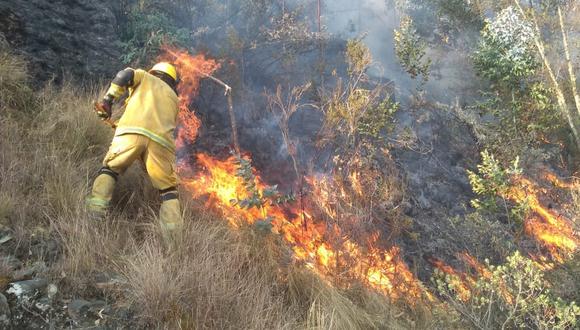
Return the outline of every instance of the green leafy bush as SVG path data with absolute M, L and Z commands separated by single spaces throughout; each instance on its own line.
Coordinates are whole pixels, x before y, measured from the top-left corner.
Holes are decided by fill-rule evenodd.
M 418 76 L 422 76 L 423 82 L 428 81 L 430 72 L 431 63 L 431 59 L 426 57 L 426 51 L 427 45 L 419 36 L 414 26 L 413 21 L 410 16 L 404 16 L 401 20 L 400 27 L 394 31 L 395 51 L 399 61 L 408 74 L 414 79 Z
M 485 26 L 481 33 L 481 40 L 478 48 L 473 57 L 475 68 L 480 75 L 488 79 L 494 83 L 505 84 L 512 87 L 516 87 L 521 81 L 534 73 L 538 66 L 533 49 L 533 39 L 534 33 L 531 25 L 524 20 L 513 7 L 509 7 L 499 13 L 495 20 L 486 22 Z
M 124 52 L 122 59 L 124 63 L 142 65 L 147 64 L 157 56 L 162 44 L 185 46 L 191 40 L 189 31 L 176 25 L 168 14 L 155 9 L 137 7 L 130 10 L 127 19 L 127 23 L 122 34 L 122 40 Z
M 351 39 L 347 41 L 346 55 L 346 60 L 348 64 L 350 74 L 360 74 L 365 72 L 372 63 L 372 57 L 370 51 L 366 45 L 360 40 L 356 39 Z
M 394 125 L 393 120 L 395 113 L 399 110 L 400 106 L 399 102 L 394 102 L 389 98 L 385 99 L 375 106 L 366 111 L 359 121 L 357 129 L 360 135 L 376 139 L 381 139 L 381 133 L 386 129 L 392 129 Z
M 392 127 L 394 116 L 400 105 L 392 100 L 385 85 L 380 85 L 371 89 L 362 84 L 368 81 L 367 71 L 373 62 L 370 50 L 361 40 L 349 40 L 345 54 L 348 65 L 349 78 L 347 83 L 339 82 L 329 95 L 321 95 L 325 104 L 323 108 L 324 116 L 324 125 L 322 131 L 324 142 L 333 141 L 344 154 L 359 148 L 362 144 L 373 147 L 371 142 L 381 139 L 381 134 Z
M 522 170 L 519 166 L 519 156 L 514 160 L 509 168 L 503 168 L 491 153 L 485 150 L 481 153 L 482 161 L 477 167 L 479 173 L 467 170 L 470 183 L 474 192 L 481 197 L 470 201 L 473 207 L 494 212 L 500 209 L 498 203 L 500 200 L 507 213 L 509 209 L 506 197 L 512 184 L 512 180 L 513 176 L 521 174 Z M 512 214 L 517 216 L 515 220 L 522 220 L 522 209 L 518 207 L 514 208 Z

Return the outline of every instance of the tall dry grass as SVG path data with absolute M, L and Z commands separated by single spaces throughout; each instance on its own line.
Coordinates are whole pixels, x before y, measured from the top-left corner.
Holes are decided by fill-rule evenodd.
M 112 135 L 110 129 L 100 123 L 91 112 L 92 102 L 98 95 L 99 89 L 82 88 L 70 82 L 33 91 L 28 84 L 24 62 L 5 49 L 0 51 L 0 223 L 14 233 L 17 248 L 24 257 L 31 241 L 54 239 L 59 243 L 59 258 L 51 263 L 45 275 L 58 284 L 62 297 L 104 297 L 117 307 L 129 308 L 134 316 L 132 328 L 199 329 L 378 329 L 421 328 L 425 323 L 411 313 L 403 313 L 385 298 L 359 287 L 349 290 L 339 290 L 293 261 L 286 246 L 273 234 L 265 235 L 251 227 L 235 230 L 184 195 L 186 225 L 173 249 L 167 250 L 162 246 L 158 232 L 156 213 L 159 204 L 157 194 L 137 165 L 121 178 L 113 201 L 114 209 L 105 221 L 99 222 L 90 219 L 84 205 L 84 199 Z M 116 285 L 103 289 L 94 283 L 105 274 L 117 279 Z

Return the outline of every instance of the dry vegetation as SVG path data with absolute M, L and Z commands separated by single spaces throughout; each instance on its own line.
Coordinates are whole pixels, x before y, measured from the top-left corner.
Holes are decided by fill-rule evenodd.
M 128 324 L 149 328 L 314 329 L 426 328 L 430 321 L 425 312 L 404 313 L 381 296 L 356 286 L 347 291 L 336 289 L 291 260 L 286 247 L 274 235 L 265 235 L 250 227 L 234 230 L 194 201 L 183 200 L 189 205 L 184 211 L 187 225 L 174 251 L 164 251 L 160 243 L 156 223 L 157 195 L 136 165 L 123 177 L 117 190 L 114 210 L 105 222 L 95 222 L 88 217 L 84 205 L 84 197 L 111 136 L 111 131 L 91 114 L 91 103 L 98 91 L 66 83 L 59 87 L 49 86 L 35 92 L 28 85 L 24 62 L 5 51 L 0 51 L 0 228 L 12 232 L 11 251 L 1 250 L 2 254 L 13 253 L 27 265 L 43 259 L 49 267 L 35 276 L 49 279 L 59 287 L 59 299 L 99 297 L 106 300 L 116 308 L 129 310 Z M 52 252 L 45 249 L 43 253 L 31 253 L 34 244 L 51 241 L 57 243 Z M 15 270 L 2 263 L 0 270 L 2 279 L 13 279 Z

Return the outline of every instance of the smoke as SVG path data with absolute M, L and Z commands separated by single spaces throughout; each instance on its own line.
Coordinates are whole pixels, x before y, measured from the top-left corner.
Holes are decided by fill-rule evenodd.
M 361 0 L 355 1 L 338 0 L 326 2 L 326 12 L 322 14 L 325 25 L 330 33 L 340 38 L 349 39 L 363 37 L 364 42 L 370 50 L 377 65 L 371 70 L 370 75 L 394 81 L 399 88 L 405 91 L 413 88 L 413 81 L 405 74 L 397 60 L 394 50 L 393 33 L 399 22 L 399 18 L 394 7 L 387 7 L 386 1 L 374 0 Z
M 415 81 L 403 70 L 395 54 L 393 37 L 394 31 L 399 26 L 400 14 L 394 6 L 383 0 L 366 0 L 352 1 L 346 0 L 322 1 L 321 20 L 325 33 L 330 34 L 321 53 L 318 41 L 297 45 L 293 63 L 289 64 L 279 55 L 292 47 L 292 43 L 269 43 L 260 38 L 261 33 L 272 26 L 273 20 L 278 19 L 283 11 L 300 10 L 299 18 L 308 24 L 312 33 L 317 31 L 318 10 L 316 1 L 293 0 L 279 1 L 272 1 L 267 9 L 253 8 L 251 16 L 244 12 L 243 1 L 231 0 L 225 6 L 198 16 L 194 22 L 194 30 L 199 32 L 195 42 L 198 48 L 207 50 L 210 55 L 222 56 L 222 68 L 215 74 L 234 88 L 234 109 L 238 123 L 241 149 L 252 152 L 255 165 L 259 168 L 276 173 L 286 173 L 287 177 L 273 183 L 281 183 L 296 180 L 293 170 L 286 171 L 291 161 L 275 116 L 268 111 L 268 104 L 264 93 L 273 93 L 279 84 L 286 93 L 294 87 L 310 81 L 317 87 L 322 79 L 327 90 L 333 88 L 332 81 L 337 81 L 330 72 L 337 71 L 339 76 L 346 74 L 345 51 L 346 39 L 361 38 L 369 48 L 376 63 L 370 71 L 370 76 L 384 82 L 394 82 L 396 99 L 403 103 L 403 109 L 409 96 L 415 93 L 419 82 Z M 199 138 L 193 148 L 213 154 L 227 153 L 228 145 L 224 144 L 231 140 L 230 126 L 226 100 L 222 88 L 209 81 L 203 81 L 198 99 L 194 99 L 193 106 L 200 115 L 202 124 Z M 455 102 L 456 95 L 466 95 L 471 77 L 465 54 L 451 48 L 428 48 L 428 55 L 433 59 L 432 74 L 429 83 L 424 87 L 428 99 L 447 103 Z M 295 141 L 301 170 L 306 170 L 324 163 L 329 156 L 326 151 L 317 149 L 315 144 L 322 120 L 322 112 L 308 107 L 302 109 L 292 116 L 289 125 L 291 138 Z M 414 10 L 412 15 L 423 32 L 430 16 L 426 13 Z M 400 127 L 415 127 L 414 120 L 402 112 L 397 119 Z M 316 104 L 317 92 L 313 89 L 302 102 Z M 323 58 L 326 72 L 318 72 L 318 65 Z M 278 179 L 264 172 L 265 179 Z
M 418 85 L 418 81 L 413 81 L 402 68 L 395 54 L 394 31 L 399 25 L 400 19 L 400 12 L 396 9 L 394 4 L 384 0 L 335 0 L 325 2 L 323 17 L 323 23 L 331 34 L 340 38 L 349 39 L 362 37 L 364 42 L 369 48 L 376 63 L 375 67 L 370 71 L 371 76 L 391 81 L 395 83 L 398 98 L 403 99 L 414 93 Z M 469 95 L 468 91 L 473 89 L 471 83 L 476 81 L 465 51 L 448 47 L 428 47 L 427 55 L 433 62 L 430 80 L 424 88 L 428 97 L 435 101 L 446 103 L 453 103 L 457 95 Z M 435 38 L 436 25 L 428 16 L 433 17 L 432 13 L 420 9 L 409 12 L 417 25 L 428 24 L 422 32 L 431 34 L 427 38 Z M 459 38 L 463 40 L 470 38 L 466 35 Z

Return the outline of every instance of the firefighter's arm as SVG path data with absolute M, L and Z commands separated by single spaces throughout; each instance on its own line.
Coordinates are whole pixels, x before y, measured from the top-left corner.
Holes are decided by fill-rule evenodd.
M 128 88 L 133 88 L 137 86 L 143 77 L 143 70 L 135 70 L 131 68 L 127 68 L 117 73 L 106 94 L 101 101 L 95 104 L 95 108 L 97 115 L 103 119 L 109 119 L 112 113 L 112 105 L 123 95 L 124 95 Z

